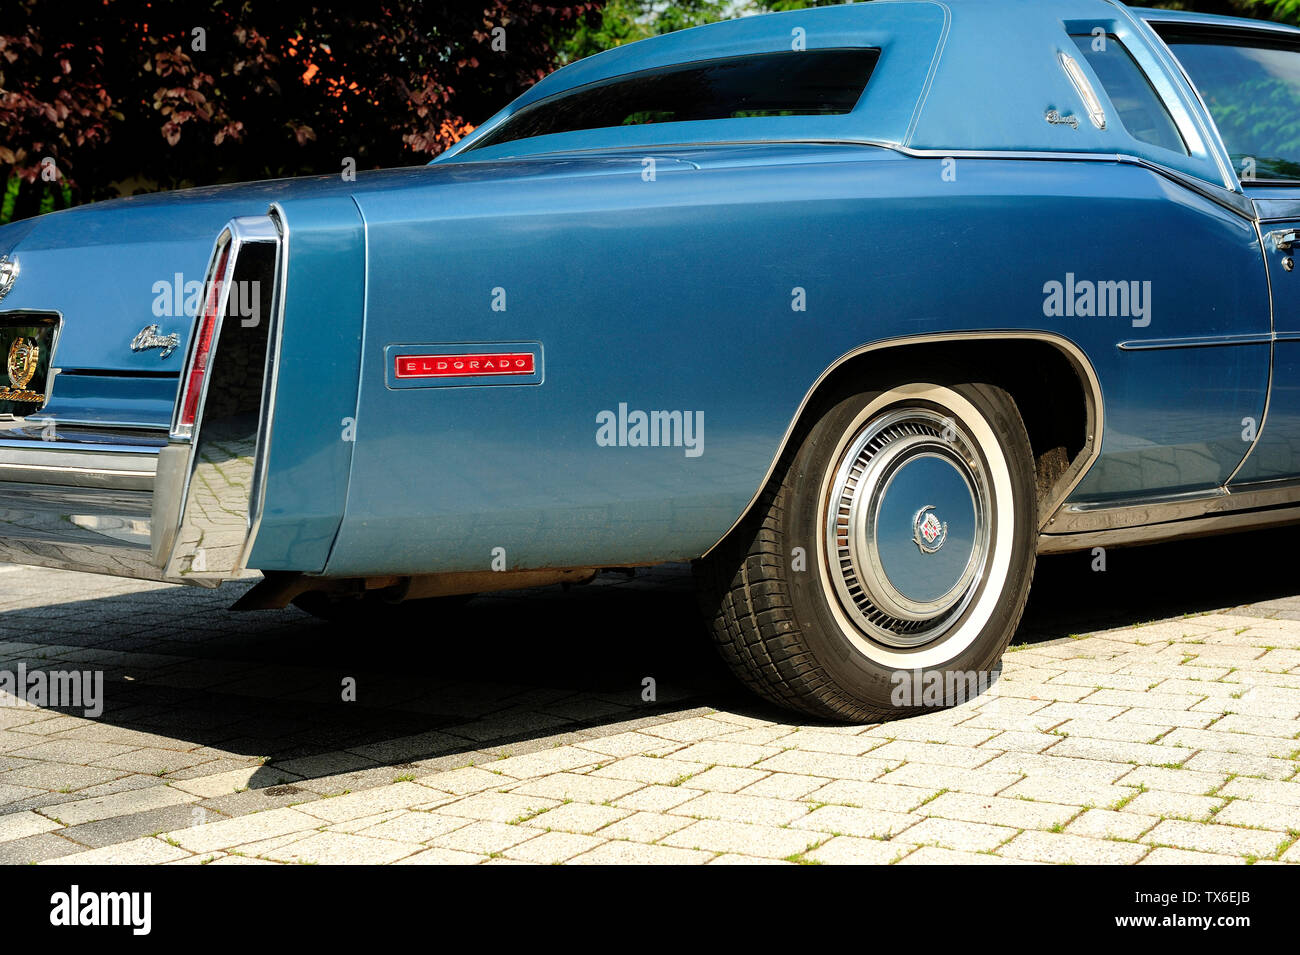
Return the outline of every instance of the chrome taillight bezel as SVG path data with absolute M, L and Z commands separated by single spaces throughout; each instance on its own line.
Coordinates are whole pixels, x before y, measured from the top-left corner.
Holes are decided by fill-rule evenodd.
M 232 219 L 218 235 L 210 256 L 203 287 L 203 310 L 197 315 L 187 348 L 186 359 L 178 385 L 170 431 L 171 441 L 193 442 L 202 421 L 211 379 L 211 370 L 229 308 L 231 290 L 241 250 L 250 243 L 281 243 L 281 232 L 278 217 L 267 215 Z
M 160 451 L 152 513 L 151 558 L 165 579 L 215 586 L 219 581 L 249 576 L 247 565 L 260 523 L 264 501 L 286 279 L 288 231 L 282 207 L 274 203 L 265 216 L 232 218 L 215 240 L 205 277 L 202 313 L 196 316 L 174 405 L 169 444 Z M 244 309 L 255 299 L 259 310 L 250 314 Z

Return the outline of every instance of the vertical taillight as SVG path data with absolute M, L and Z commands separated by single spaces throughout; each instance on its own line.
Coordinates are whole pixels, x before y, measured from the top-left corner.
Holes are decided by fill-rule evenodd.
M 184 391 L 181 397 L 181 410 L 177 421 L 178 431 L 188 434 L 193 430 L 220 318 L 220 312 L 232 243 L 228 242 L 221 247 L 207 290 L 203 311 L 197 331 Z

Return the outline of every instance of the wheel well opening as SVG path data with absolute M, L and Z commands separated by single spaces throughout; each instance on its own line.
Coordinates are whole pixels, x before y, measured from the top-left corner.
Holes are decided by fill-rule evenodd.
M 1091 393 L 1075 360 L 1049 341 L 1030 339 L 992 338 L 909 344 L 865 353 L 844 363 L 823 381 L 807 407 L 814 406 L 819 396 L 851 384 L 869 387 L 886 375 L 895 380 L 904 367 L 922 376 L 939 371 L 951 378 L 996 385 L 1006 391 L 1015 402 L 1026 428 L 1034 458 L 1040 525 L 1062 498 L 1062 491 L 1084 465 L 1096 434 L 1095 417 L 1100 410 L 1092 407 Z

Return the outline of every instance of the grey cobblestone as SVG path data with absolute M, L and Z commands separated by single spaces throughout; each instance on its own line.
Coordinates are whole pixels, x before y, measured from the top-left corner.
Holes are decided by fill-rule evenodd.
M 606 578 L 570 594 L 506 595 L 470 605 L 474 624 L 505 639 L 551 620 L 574 629 L 572 653 L 558 673 L 550 649 L 520 638 L 492 659 L 492 680 L 455 676 L 486 669 L 482 647 L 468 648 L 459 669 L 425 648 L 384 644 L 377 662 L 358 663 L 353 638 L 294 611 L 237 616 L 224 609 L 246 584 L 209 592 L 16 567 L 0 581 L 0 662 L 102 668 L 109 704 L 100 718 L 0 705 L 0 862 L 215 864 L 609 864 L 613 863 L 1134 864 L 1300 863 L 1293 837 L 1300 813 L 1300 612 L 1272 603 L 1134 626 L 1115 621 L 1083 639 L 1061 639 L 1085 628 L 1034 617 L 993 690 L 961 707 L 873 727 L 810 724 L 735 693 L 704 643 L 672 637 L 694 606 L 685 572 L 670 569 L 630 580 Z M 659 701 L 646 705 L 629 673 L 656 674 Z M 338 687 L 346 675 L 358 680 L 358 702 L 342 704 Z M 633 631 L 610 648 L 608 620 L 626 620 Z

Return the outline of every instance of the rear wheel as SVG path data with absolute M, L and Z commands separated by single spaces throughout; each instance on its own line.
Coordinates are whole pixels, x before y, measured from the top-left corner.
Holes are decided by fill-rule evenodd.
M 1034 568 L 1037 527 L 1033 457 L 1024 425 L 1012 398 L 998 387 L 949 378 L 903 383 L 879 391 L 835 394 L 823 401 L 820 414 L 792 449 L 750 517 L 696 570 L 704 603 L 723 657 L 746 684 L 767 699 L 819 717 L 868 722 L 960 702 L 987 686 L 1022 614 Z

